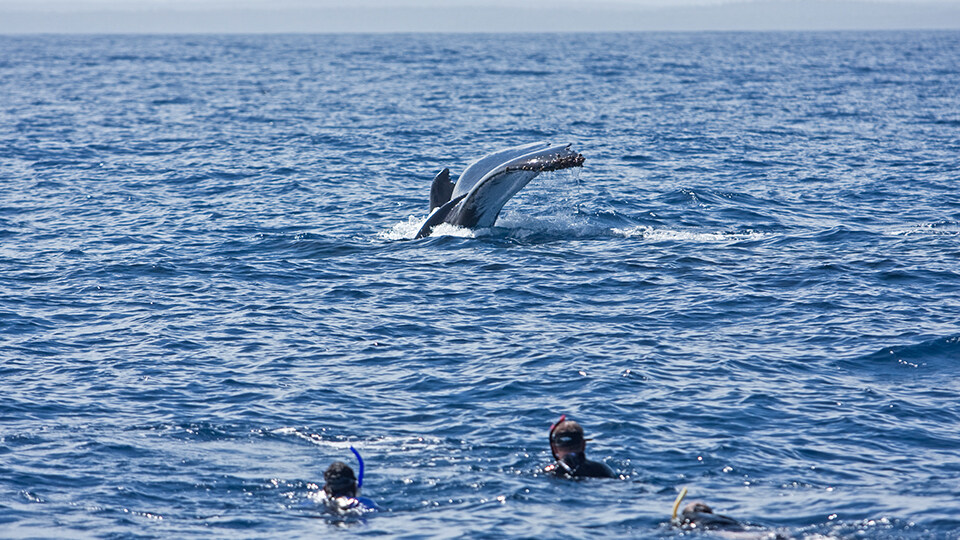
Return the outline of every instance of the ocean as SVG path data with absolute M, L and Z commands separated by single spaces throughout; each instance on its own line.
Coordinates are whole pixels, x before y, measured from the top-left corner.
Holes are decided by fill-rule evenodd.
M 0 38 L 0 536 L 7 538 L 313 538 L 351 536 L 410 538 L 712 538 L 719 534 L 671 527 L 670 508 L 681 489 L 762 534 L 801 539 L 960 539 L 960 100 L 960 32 L 99 36 L 40 35 Z M 570 144 L 586 158 L 583 168 L 542 174 L 505 206 L 495 227 L 476 231 L 446 225 L 425 239 L 412 239 L 426 216 L 431 178 L 445 166 L 455 175 L 490 151 L 541 140 Z M 613 467 L 621 479 L 566 481 L 547 476 L 549 427 L 563 413 L 585 427 L 589 457 Z M 357 466 L 349 446 L 361 452 L 367 469 L 362 492 L 382 509 L 354 520 L 330 514 L 314 501 L 326 467 L 335 460 Z

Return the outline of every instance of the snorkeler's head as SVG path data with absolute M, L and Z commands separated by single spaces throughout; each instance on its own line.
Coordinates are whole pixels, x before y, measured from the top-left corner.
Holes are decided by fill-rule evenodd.
M 705 503 L 699 501 L 695 501 L 688 504 L 683 510 L 681 516 L 682 523 L 687 524 L 691 524 L 706 530 L 731 530 L 729 531 L 743 530 L 743 525 L 736 520 L 727 516 L 716 514 L 710 506 Z
M 324 492 L 330 497 L 355 497 L 357 492 L 357 479 L 352 468 L 342 462 L 333 462 L 324 473 L 324 481 L 325 479 Z
M 582 452 L 585 448 L 585 441 L 583 428 L 577 422 L 568 420 L 562 422 L 555 426 L 551 434 L 551 444 L 555 451 L 562 452 Z
M 685 506 L 682 513 L 685 516 L 693 514 L 699 514 L 701 513 L 712 514 L 713 512 L 712 508 L 705 503 L 698 501 L 694 501 Z

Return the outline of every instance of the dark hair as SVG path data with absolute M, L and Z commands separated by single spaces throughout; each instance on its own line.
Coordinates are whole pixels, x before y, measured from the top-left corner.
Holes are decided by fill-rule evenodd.
M 352 497 L 356 496 L 357 485 L 357 480 L 353 470 L 346 464 L 340 461 L 332 463 L 324 473 L 324 479 L 326 483 L 323 488 L 325 493 L 330 497 Z
M 576 421 L 564 421 L 557 426 L 552 433 L 551 442 L 558 448 L 568 449 L 575 448 L 580 448 L 585 442 L 583 429 Z
M 705 503 L 698 501 L 694 501 L 685 506 L 682 512 L 684 516 L 695 513 L 705 513 L 712 514 L 713 512 L 712 508 Z

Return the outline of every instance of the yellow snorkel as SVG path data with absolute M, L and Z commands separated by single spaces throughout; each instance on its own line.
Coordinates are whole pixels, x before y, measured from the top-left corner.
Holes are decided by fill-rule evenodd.
M 683 487 L 675 500 L 673 504 L 671 521 L 675 524 L 678 524 L 678 520 L 677 515 L 679 507 L 685 497 L 687 493 L 687 488 Z

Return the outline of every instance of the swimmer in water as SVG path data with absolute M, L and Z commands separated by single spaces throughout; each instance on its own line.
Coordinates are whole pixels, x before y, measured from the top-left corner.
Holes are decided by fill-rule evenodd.
M 744 527 L 735 519 L 722 515 L 714 513 L 711 507 L 704 503 L 699 501 L 695 501 L 686 505 L 682 511 L 680 517 L 680 524 L 705 529 L 732 529 L 739 530 Z
M 712 508 L 705 503 L 698 501 L 689 503 L 685 506 L 679 516 L 674 517 L 674 524 L 683 529 L 708 531 L 717 537 L 732 540 L 786 540 L 789 538 L 775 531 L 766 530 L 753 526 L 744 524 L 730 517 L 714 513 Z M 686 492 L 685 488 L 675 504 L 679 504 Z
M 556 463 L 547 466 L 544 471 L 559 477 L 574 478 L 592 477 L 597 478 L 616 478 L 614 472 L 605 464 L 587 459 L 585 455 L 586 440 L 583 429 L 576 421 L 567 421 L 563 415 L 560 420 L 552 426 L 549 436 L 551 449 Z
M 359 482 L 351 467 L 340 461 L 332 463 L 324 473 L 323 502 L 333 510 L 341 512 L 352 510 L 357 511 L 370 511 L 379 509 L 374 501 L 368 498 L 359 496 Z

